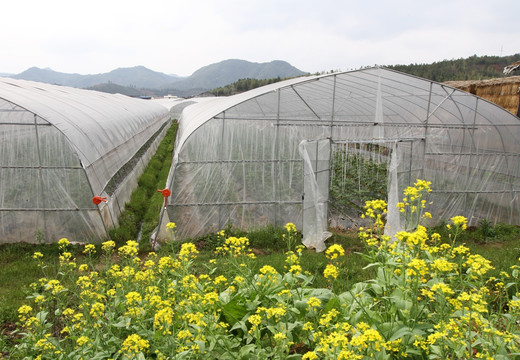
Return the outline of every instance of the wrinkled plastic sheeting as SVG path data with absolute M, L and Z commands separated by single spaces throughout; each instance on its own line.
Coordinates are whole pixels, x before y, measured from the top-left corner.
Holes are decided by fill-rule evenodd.
M 304 164 L 304 188 L 303 211 L 303 236 L 302 243 L 308 248 L 314 248 L 317 252 L 321 252 L 326 249 L 325 242 L 332 234 L 328 229 L 328 200 L 329 178 L 330 148 L 330 139 L 311 141 L 305 140 L 301 141 L 298 147 L 299 153 L 303 160 Z M 314 154 L 308 153 L 313 150 Z M 320 169 L 321 164 L 324 168 Z
M 397 232 L 401 231 L 400 211 L 398 210 L 397 205 L 399 201 L 398 170 L 400 159 L 398 145 L 397 141 L 392 144 L 391 158 L 388 173 L 388 187 L 387 218 L 387 222 L 385 228 L 385 235 L 389 236 L 393 238 Z

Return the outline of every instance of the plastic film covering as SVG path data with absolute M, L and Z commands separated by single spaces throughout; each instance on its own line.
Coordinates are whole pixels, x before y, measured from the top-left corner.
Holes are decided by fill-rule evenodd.
M 520 224 L 520 206 L 518 198 L 520 187 L 520 121 L 516 116 L 493 104 L 471 94 L 438 83 L 382 68 L 371 68 L 356 71 L 299 78 L 273 84 L 231 97 L 209 99 L 186 107 L 182 113 L 168 186 L 173 192 L 167 206 L 168 220 L 177 223 L 179 237 L 192 237 L 219 230 L 231 221 L 233 226 L 249 229 L 267 224 L 282 225 L 291 221 L 304 231 L 304 237 L 311 232 L 327 234 L 327 226 L 323 224 L 324 214 L 306 216 L 306 208 L 327 209 L 328 187 L 333 179 L 327 164 L 331 156 L 327 153 L 338 143 L 358 149 L 371 146 L 388 152 L 387 194 L 394 205 L 404 189 L 419 178 L 432 181 L 433 190 L 429 200 L 434 204 L 428 208 L 436 222 L 457 215 L 467 216 L 471 225 L 483 220 Z M 312 192 L 306 191 L 306 176 L 305 153 L 316 157 L 319 168 L 314 168 L 318 191 L 315 199 L 308 199 Z M 302 142 L 319 144 L 319 155 L 297 150 Z M 393 227 L 399 227 L 401 222 L 392 212 Z M 323 250 L 323 243 L 309 246 Z M 387 229 L 390 234 L 399 229 Z
M 73 241 L 90 241 L 107 236 L 107 228 L 117 223 L 117 217 L 137 180 L 131 180 L 138 175 L 135 166 L 123 176 L 119 170 L 137 155 L 143 162 L 163 134 L 165 125 L 169 119 L 167 108 L 149 101 L 97 92 L 13 79 L 0 78 L 0 243 L 15 242 L 55 241 L 64 236 Z M 91 201 L 94 195 L 108 195 L 108 203 L 97 206 Z M 108 194 L 107 186 L 114 183 L 114 177 L 125 177 Z

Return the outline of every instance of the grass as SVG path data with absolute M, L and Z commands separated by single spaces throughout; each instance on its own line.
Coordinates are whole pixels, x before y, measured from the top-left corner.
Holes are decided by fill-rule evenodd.
M 54 265 L 58 263 L 59 251 L 57 244 L 45 244 L 39 245 L 20 243 L 18 244 L 5 244 L 0 246 L 0 265 L 3 270 L 0 274 L 0 324 L 15 322 L 17 318 L 17 309 L 24 301 L 29 292 L 28 286 L 42 276 L 36 260 L 32 259 L 32 254 L 37 251 L 43 253 L 51 273 Z M 460 236 L 456 243 L 465 243 L 470 249 L 472 253 L 479 254 L 492 261 L 495 267 L 492 275 L 509 269 L 513 264 L 517 263 L 520 256 L 520 227 L 506 224 L 500 224 L 491 227 L 492 236 L 484 236 L 482 227 L 470 228 Z M 250 246 L 258 257 L 255 265 L 258 269 L 267 264 L 271 265 L 281 272 L 284 270 L 286 245 L 282 238 L 283 228 L 269 226 L 247 232 L 227 226 L 226 233 L 230 236 L 247 236 L 250 241 Z M 357 282 L 366 280 L 372 277 L 371 269 L 363 270 L 367 264 L 358 253 L 363 252 L 364 248 L 356 233 L 352 232 L 333 232 L 333 236 L 327 241 L 327 245 L 340 244 L 346 249 L 344 268 L 337 283 L 339 290 Z M 201 252 L 194 270 L 205 271 L 204 265 L 213 255 L 215 249 L 218 245 L 216 235 L 209 235 L 204 237 L 184 240 L 175 244 L 174 251 L 179 249 L 181 243 L 187 241 L 194 242 Z M 317 253 L 313 250 L 305 250 L 302 257 L 302 263 L 309 272 L 316 276 L 315 287 L 326 287 L 327 282 L 322 276 L 326 261 L 324 253 Z M 83 246 L 72 246 L 73 257 L 82 258 Z M 172 251 L 166 247 L 159 250 L 159 255 Z M 444 229 L 440 226 L 430 231 L 442 233 Z M 150 249 L 141 249 L 142 254 L 147 253 Z

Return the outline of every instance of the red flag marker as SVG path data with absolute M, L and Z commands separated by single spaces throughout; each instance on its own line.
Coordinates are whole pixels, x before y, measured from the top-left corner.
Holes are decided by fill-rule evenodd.
M 157 191 L 162 193 L 162 194 L 164 197 L 164 207 L 168 206 L 167 205 L 167 197 L 171 195 L 171 191 L 169 189 L 165 188 L 166 189 L 158 189 Z
M 96 196 L 95 195 L 92 199 L 93 203 L 97 205 L 98 205 L 102 202 L 107 202 L 106 197 Z

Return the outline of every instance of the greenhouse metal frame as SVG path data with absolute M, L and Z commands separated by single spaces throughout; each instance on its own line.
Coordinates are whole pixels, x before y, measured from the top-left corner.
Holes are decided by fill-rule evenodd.
M 172 191 L 161 227 L 160 237 L 169 236 L 163 229 L 167 221 L 176 222 L 178 238 L 194 237 L 218 231 L 228 224 L 238 228 L 247 229 L 292 222 L 304 233 L 304 244 L 319 251 L 323 250 L 331 219 L 331 186 L 336 176 L 351 176 L 350 164 L 361 158 L 365 168 L 363 177 L 356 178 L 359 184 L 374 177 L 370 169 L 382 169 L 379 182 L 389 204 L 387 228 L 391 234 L 403 228 L 402 219 L 396 207 L 404 189 L 420 178 L 432 182 L 428 210 L 433 216 L 432 223 L 458 215 L 466 216 L 471 226 L 486 218 L 490 223 L 505 222 L 520 225 L 520 210 L 518 196 L 520 188 L 520 119 L 492 103 L 466 92 L 439 83 L 380 67 L 291 79 L 229 97 L 207 99 L 185 108 L 181 116 L 172 165 L 167 185 Z M 332 164 L 342 157 L 340 172 L 332 173 Z
M 168 108 L 148 100 L 135 99 L 129 97 L 42 83 L 0 77 L 0 242 L 52 242 L 64 237 L 77 242 L 95 241 L 108 238 L 108 228 L 118 225 L 118 218 L 137 183 L 137 178 L 141 173 L 163 137 L 170 122 Z M 96 205 L 93 200 L 95 196 L 99 197 Z

